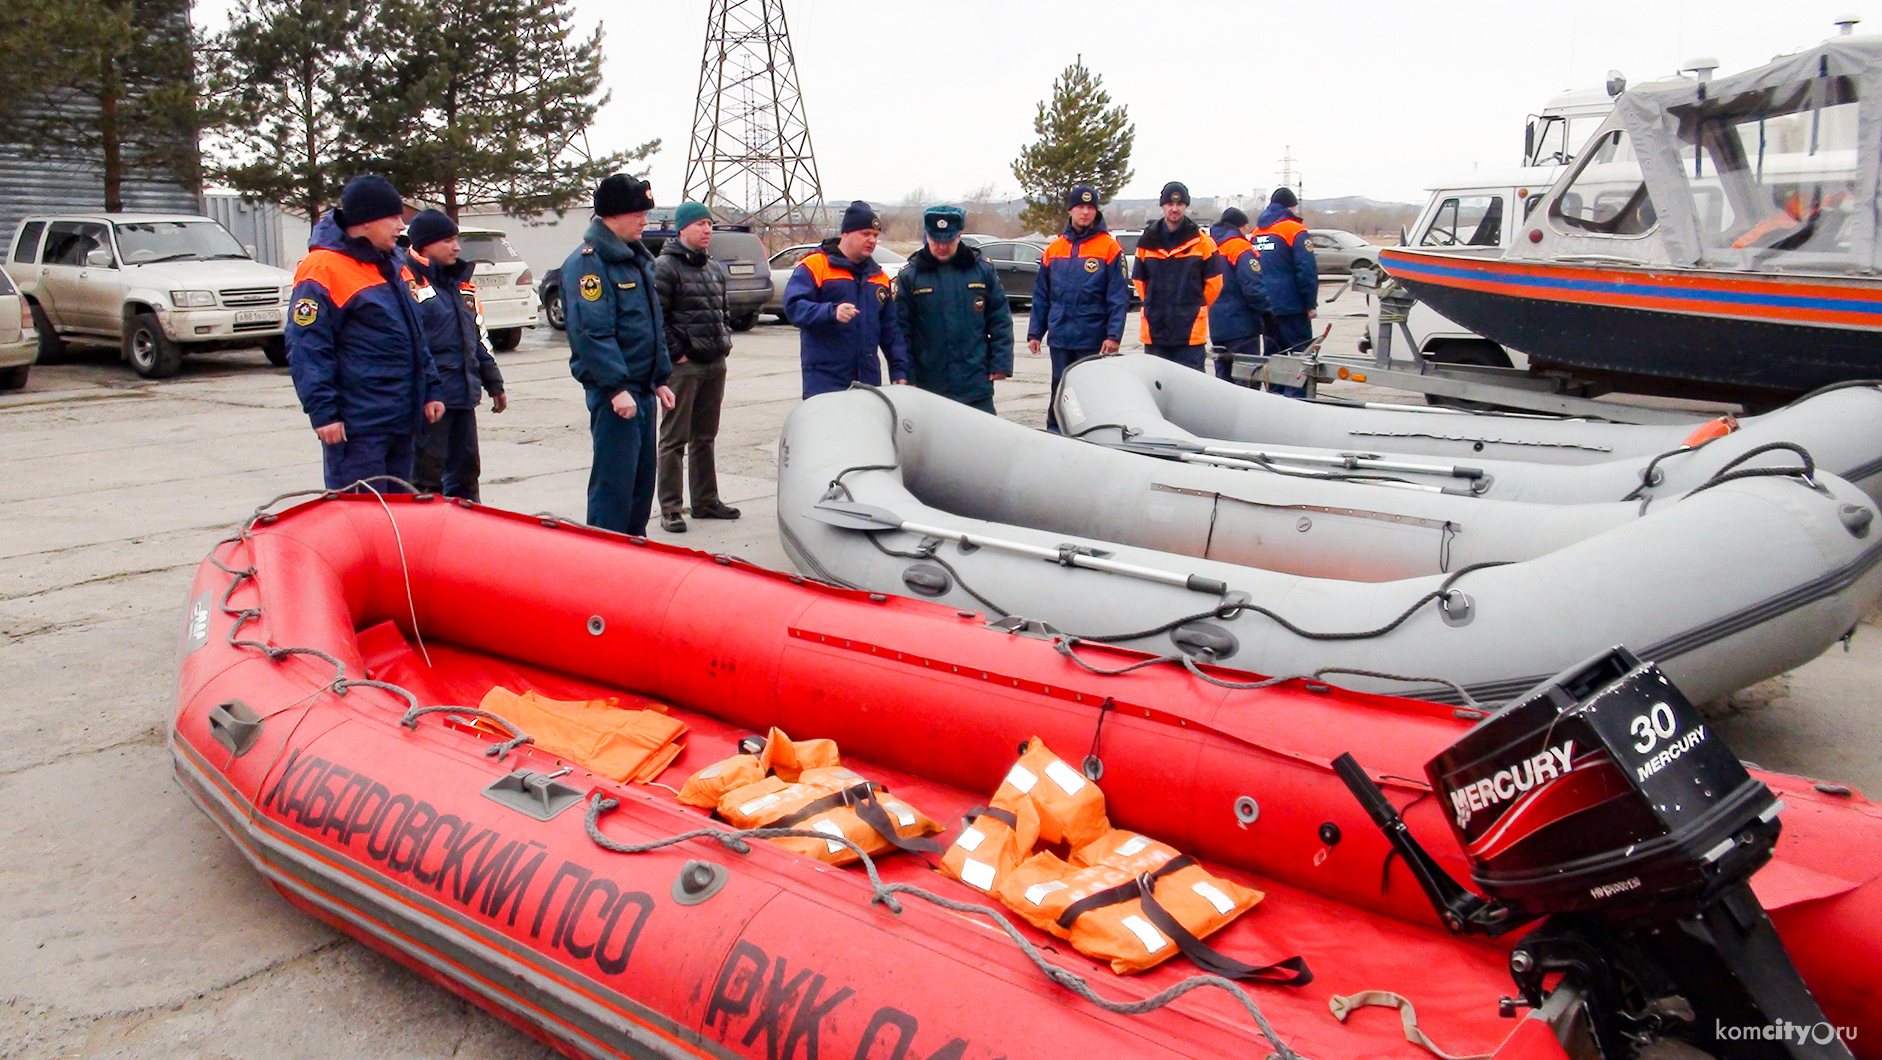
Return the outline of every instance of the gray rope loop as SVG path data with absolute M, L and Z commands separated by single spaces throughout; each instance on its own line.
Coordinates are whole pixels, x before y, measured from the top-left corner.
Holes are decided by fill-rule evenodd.
M 511 752 L 524 745 L 533 745 L 535 741 L 532 736 L 520 735 L 510 740 L 487 747 L 484 753 L 485 757 L 494 757 L 499 763 Z

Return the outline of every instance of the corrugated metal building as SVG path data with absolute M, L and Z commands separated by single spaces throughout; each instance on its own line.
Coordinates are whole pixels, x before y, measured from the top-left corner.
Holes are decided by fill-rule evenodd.
M 0 144 L 0 233 L 5 233 L 9 247 L 21 217 L 31 213 L 102 210 L 104 201 L 103 181 L 97 166 L 54 165 L 25 157 L 14 145 Z M 202 205 L 195 193 L 179 185 L 126 178 L 122 188 L 126 210 L 200 213 Z

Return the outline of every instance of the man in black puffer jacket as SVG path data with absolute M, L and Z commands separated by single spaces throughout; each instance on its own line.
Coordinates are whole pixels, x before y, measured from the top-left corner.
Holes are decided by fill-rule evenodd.
M 737 519 L 740 510 L 724 505 L 719 498 L 714 461 L 714 443 L 719 424 L 726 377 L 725 359 L 731 350 L 726 268 L 709 255 L 713 220 L 704 206 L 688 201 L 675 212 L 676 238 L 667 242 L 654 263 L 655 289 L 660 299 L 673 371 L 668 381 L 677 401 L 663 415 L 658 445 L 657 493 L 663 529 L 677 534 L 688 529 L 683 517 L 682 464 L 684 459 L 695 519 Z

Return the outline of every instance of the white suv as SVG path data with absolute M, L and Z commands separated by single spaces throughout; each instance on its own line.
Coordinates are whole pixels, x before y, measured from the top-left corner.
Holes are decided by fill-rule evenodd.
M 514 350 L 520 342 L 522 328 L 536 325 L 538 304 L 532 271 L 512 246 L 503 231 L 476 227 L 461 227 L 459 237 L 461 247 L 460 260 L 476 262 L 472 277 L 483 309 L 483 322 L 493 350 L 499 352 Z
M 185 352 L 261 346 L 272 364 L 286 365 L 284 308 L 291 294 L 292 274 L 257 262 L 216 220 L 192 215 L 101 213 L 26 217 L 10 248 L 8 267 L 29 305 L 39 336 L 41 362 L 53 359 L 67 342 L 116 344 L 133 369 L 148 379 L 174 375 Z

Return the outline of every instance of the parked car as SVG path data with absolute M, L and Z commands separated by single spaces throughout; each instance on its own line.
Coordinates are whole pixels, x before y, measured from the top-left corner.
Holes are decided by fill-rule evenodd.
M 805 255 L 819 248 L 821 244 L 805 243 L 788 247 L 773 254 L 769 260 L 769 267 L 772 284 L 772 293 L 763 306 L 763 310 L 774 314 L 781 320 L 785 319 L 783 309 L 784 292 L 792 271 Z M 893 280 L 908 260 L 905 256 L 879 243 L 872 256 L 888 278 Z
M 261 346 L 272 364 L 286 365 L 285 306 L 292 292 L 292 274 L 258 262 L 214 219 L 193 215 L 101 213 L 25 217 L 9 250 L 8 266 L 30 306 L 42 363 L 56 357 L 67 344 L 115 344 L 137 373 L 149 379 L 174 375 L 185 353 Z
M 994 267 L 999 276 L 1010 305 L 1017 310 L 1030 309 L 1035 283 L 1043 256 L 1044 245 L 1028 240 L 996 240 L 979 244 L 977 248 Z
M 38 353 L 38 342 L 26 297 L 21 295 L 5 270 L 0 268 L 0 390 L 15 390 L 24 388 Z
M 1377 264 L 1379 247 L 1352 233 L 1339 230 L 1314 230 L 1308 232 L 1309 247 L 1313 250 L 1321 275 L 1348 275 L 1355 266 L 1369 268 Z
M 504 231 L 485 228 L 461 227 L 459 237 L 461 246 L 460 259 L 476 262 L 472 278 L 483 306 L 484 324 L 493 350 L 500 352 L 514 350 L 519 344 L 523 328 L 537 324 L 538 316 L 533 272 L 510 243 Z
M 771 273 L 767 268 L 762 240 L 745 225 L 715 225 L 709 251 L 712 257 L 725 265 L 728 275 L 728 300 L 733 331 L 746 331 L 755 325 L 761 311 L 766 308 L 774 293 Z M 566 328 L 561 289 L 561 271 L 559 267 L 545 274 L 538 290 L 545 319 L 558 331 Z M 678 236 L 675 230 L 649 228 L 643 232 L 641 241 L 656 257 L 667 240 Z

